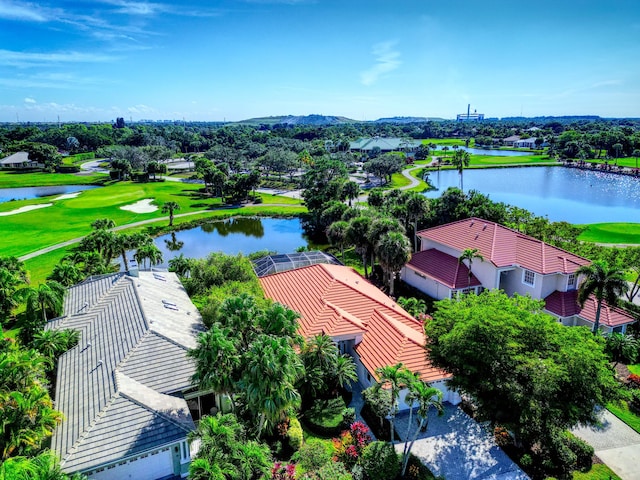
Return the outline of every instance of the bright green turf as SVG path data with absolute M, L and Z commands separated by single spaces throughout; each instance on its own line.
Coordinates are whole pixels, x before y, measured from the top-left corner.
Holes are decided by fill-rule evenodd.
M 168 201 L 176 201 L 181 207 L 177 214 L 221 208 L 221 199 L 201 198 L 197 192 L 201 185 L 185 184 L 173 182 L 143 183 L 121 182 L 110 186 L 84 192 L 76 198 L 51 202 L 43 199 L 17 201 L 0 204 L 0 212 L 10 211 L 23 206 L 47 203 L 54 203 L 49 207 L 4 217 L 0 223 L 0 255 L 20 256 L 48 246 L 85 235 L 89 232 L 91 222 L 97 218 L 112 218 L 118 226 L 144 220 L 165 217 L 160 209 L 153 212 L 140 214 L 120 209 L 121 206 L 130 205 L 140 200 L 150 198 L 159 206 Z M 290 214 L 290 208 L 299 213 L 303 210 L 298 201 L 284 197 L 273 197 L 264 202 L 268 205 L 253 207 L 242 207 L 243 212 L 253 211 L 267 214 Z M 268 207 L 270 202 L 289 204 L 292 207 Z M 223 208 L 226 214 L 238 210 Z M 198 217 L 186 217 L 191 220 Z
M 640 244 L 640 224 L 636 223 L 599 223 L 588 225 L 586 230 L 578 237 L 579 240 L 584 241 L 600 243 L 621 244 Z
M 24 173 L 9 171 L 0 171 L 0 188 L 13 188 L 33 186 L 79 185 L 100 183 L 109 179 L 109 176 L 105 174 L 93 174 L 85 175 L 49 173 L 40 172 L 30 173 Z

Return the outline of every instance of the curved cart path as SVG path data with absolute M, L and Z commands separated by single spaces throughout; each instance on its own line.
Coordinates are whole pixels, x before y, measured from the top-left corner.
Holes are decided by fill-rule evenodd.
M 53 245 L 18 257 L 18 260 L 23 261 L 48 253 L 52 251 L 78 243 L 85 237 L 83 236 Z M 112 231 L 119 231 L 147 224 L 169 220 L 169 216 L 164 216 L 140 221 L 115 227 L 109 230 Z M 224 210 L 228 208 L 236 208 L 234 207 L 223 207 L 210 210 L 202 210 L 174 215 L 174 219 L 184 217 L 207 213 L 218 210 Z M 296 206 L 298 205 L 284 204 L 257 204 L 252 207 L 287 207 Z

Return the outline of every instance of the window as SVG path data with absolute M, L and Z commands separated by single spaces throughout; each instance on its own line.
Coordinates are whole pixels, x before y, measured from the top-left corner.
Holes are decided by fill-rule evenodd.
M 528 270 L 524 270 L 523 277 L 523 283 L 527 285 L 534 286 L 535 280 L 535 272 Z
M 185 463 L 184 462 L 189 460 L 189 450 L 187 446 L 187 442 L 183 441 L 181 443 L 181 462 Z
M 576 278 L 575 274 L 569 274 L 567 281 L 567 286 L 568 290 L 572 290 L 575 289 L 576 282 Z

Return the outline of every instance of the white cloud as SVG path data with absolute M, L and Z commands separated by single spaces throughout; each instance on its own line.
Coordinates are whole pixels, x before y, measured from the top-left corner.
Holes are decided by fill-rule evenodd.
M 390 72 L 398 68 L 403 63 L 400 59 L 400 52 L 395 49 L 396 43 L 398 42 L 391 41 L 379 43 L 373 46 L 372 51 L 376 62 L 370 69 L 361 72 L 361 83 L 366 86 L 374 84 L 381 76 Z
M 0 0 L 0 18 L 12 20 L 30 21 L 41 22 L 45 22 L 49 20 L 48 16 L 46 15 L 45 11 L 37 5 L 29 3 L 22 3 L 6 0 Z
M 145 16 L 152 15 L 170 10 L 170 6 L 158 3 L 117 0 L 103 0 L 103 3 L 119 7 L 115 12 L 118 13 L 133 15 L 140 15 Z
M 36 100 L 32 98 L 28 97 L 27 96 L 24 100 L 24 103 L 29 104 L 35 104 L 36 102 Z
M 153 108 L 143 104 L 139 104 L 139 105 L 132 106 L 127 108 L 127 111 L 132 114 L 145 114 L 154 113 L 157 111 Z
M 100 54 L 84 53 L 72 51 L 67 52 L 31 53 L 6 50 L 0 50 L 0 65 L 20 67 L 39 67 L 45 65 L 79 63 L 92 63 L 107 62 L 115 60 L 115 57 Z

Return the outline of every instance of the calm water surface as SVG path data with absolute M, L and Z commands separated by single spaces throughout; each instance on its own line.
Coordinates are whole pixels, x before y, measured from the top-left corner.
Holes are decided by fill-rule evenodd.
M 290 253 L 295 251 L 298 247 L 307 246 L 309 242 L 304 238 L 300 219 L 253 218 L 239 217 L 220 221 L 212 222 L 188 230 L 184 230 L 161 236 L 155 239 L 155 243 L 162 252 L 164 262 L 160 267 L 167 267 L 169 260 L 182 254 L 189 258 L 203 258 L 212 252 L 222 252 L 228 254 L 247 254 L 261 250 L 269 250 L 281 253 Z M 134 252 L 130 252 L 128 257 L 132 258 Z
M 488 195 L 493 200 L 517 206 L 529 210 L 538 215 L 546 215 L 552 221 L 567 221 L 571 223 L 629 222 L 640 223 L 640 178 L 601 172 L 560 167 L 501 168 L 493 169 L 465 169 L 463 175 L 465 193 L 473 189 Z M 459 187 L 459 176 L 455 169 L 429 173 L 430 182 L 439 190 L 425 193 L 430 198 L 437 197 L 450 186 Z
M 458 149 L 464 150 L 472 154 L 484 155 L 495 156 L 527 156 L 535 154 L 530 152 L 515 151 L 509 150 L 503 150 L 485 149 L 469 147 L 459 146 Z M 456 152 L 450 147 L 446 154 L 448 156 L 453 156 L 453 152 Z M 442 146 L 438 146 L 437 150 L 442 150 Z
M 49 196 L 66 194 L 98 188 L 98 186 L 90 185 L 65 185 L 61 186 L 24 187 L 16 188 L 0 188 L 0 203 L 15 200 L 31 199 Z

